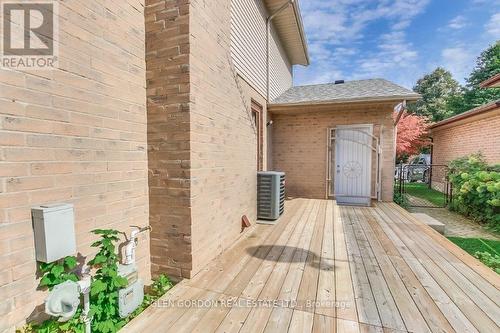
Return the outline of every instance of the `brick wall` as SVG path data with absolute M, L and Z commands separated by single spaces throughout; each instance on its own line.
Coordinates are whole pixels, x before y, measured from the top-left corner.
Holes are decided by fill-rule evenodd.
M 257 131 L 253 124 L 251 112 L 251 98 L 265 107 L 265 100 L 236 75 L 231 59 L 230 46 L 230 1 L 212 1 L 192 0 L 191 5 L 191 92 L 192 96 L 191 113 L 191 139 L 192 185 L 191 189 L 192 219 L 193 273 L 199 271 L 202 267 L 236 240 L 241 231 L 241 219 L 244 214 L 253 222 L 256 218 L 256 207 Z
M 374 124 L 373 134 L 380 138 L 382 151 L 381 163 L 382 173 L 382 200 L 391 202 L 393 193 L 394 153 L 394 129 L 392 115 L 395 104 L 345 104 L 334 106 L 318 106 L 290 107 L 284 113 L 282 109 L 276 107 L 271 109 L 273 120 L 273 142 L 272 163 L 274 169 L 286 172 L 287 180 L 287 195 L 294 197 L 326 198 L 327 161 L 327 129 L 339 125 L 362 124 Z M 375 174 L 371 177 L 375 182 Z
M 149 184 L 150 212 L 150 223 L 152 227 L 151 242 L 152 270 L 153 274 L 164 273 L 179 277 L 186 276 L 191 269 L 191 214 L 190 191 L 190 117 L 189 16 L 189 1 L 147 0 L 145 12 L 146 30 L 147 98 L 148 126 Z
M 445 164 L 457 158 L 481 151 L 488 163 L 493 164 L 500 163 L 500 130 L 500 107 L 479 116 L 464 119 L 432 130 L 433 144 L 433 164 Z
M 113 228 L 128 231 L 130 225 L 146 225 L 148 221 L 144 37 L 144 0 L 114 1 L 72 1 L 60 2 L 60 69 L 51 71 L 37 71 L 27 72 L 0 70 L 0 332 L 13 332 L 15 326 L 21 326 L 26 318 L 35 319 L 46 294 L 35 290 L 38 282 L 35 278 L 36 268 L 30 207 L 42 204 L 65 202 L 74 203 L 78 251 L 84 256 L 93 254 L 90 244 L 95 238 L 89 232 L 96 228 Z M 147 279 L 150 273 L 148 237 L 142 237 L 138 251 L 138 265 L 142 276 Z
M 246 215 L 253 221 L 256 216 L 256 129 L 253 125 L 250 107 L 252 99 L 265 107 L 266 100 L 237 75 L 231 61 L 230 48 L 230 1 L 182 1 L 148 0 L 146 9 L 148 100 L 148 130 L 150 202 L 151 224 L 153 228 L 151 247 L 153 273 L 166 272 L 174 276 L 191 277 L 238 238 L 241 231 L 241 216 Z

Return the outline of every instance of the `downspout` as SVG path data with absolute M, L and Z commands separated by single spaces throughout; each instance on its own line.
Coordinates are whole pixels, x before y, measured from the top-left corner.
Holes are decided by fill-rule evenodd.
M 397 117 L 394 122 L 394 159 L 397 165 L 397 163 L 398 163 L 396 154 L 397 136 L 397 126 L 402 117 L 402 116 L 404 112 L 407 108 L 407 102 L 405 99 L 403 102 L 397 105 L 394 109 L 394 111 L 398 113 Z M 399 109 L 399 111 L 396 110 Z
M 397 118 L 396 118 L 394 126 L 397 126 L 404 112 L 407 108 L 407 102 L 405 99 L 404 101 L 395 107 L 395 109 L 399 108 L 399 112 Z M 397 111 L 396 109 L 395 111 Z
M 295 3 L 295 0 L 287 0 L 284 4 L 269 16 L 267 17 L 266 22 L 266 75 L 267 83 L 266 92 L 266 96 L 268 103 L 270 100 L 270 44 L 271 24 L 273 19 L 291 5 Z
M 432 189 L 433 167 L 432 167 L 434 163 L 434 144 L 433 146 L 434 141 L 432 136 L 429 137 L 431 143 L 430 152 L 430 159 L 429 178 L 429 189 Z M 424 180 L 425 182 L 425 177 Z

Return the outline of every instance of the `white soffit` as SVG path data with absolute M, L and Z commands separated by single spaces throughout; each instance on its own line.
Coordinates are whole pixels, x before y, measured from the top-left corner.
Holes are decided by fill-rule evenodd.
M 293 65 L 309 65 L 309 58 L 306 39 L 299 7 L 298 0 L 296 1 L 272 20 L 277 33 L 290 60 Z M 270 14 L 273 13 L 285 4 L 288 0 L 263 0 Z

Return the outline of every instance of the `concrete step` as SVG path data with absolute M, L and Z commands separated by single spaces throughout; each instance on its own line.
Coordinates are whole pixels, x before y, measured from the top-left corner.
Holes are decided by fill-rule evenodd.
M 445 232 L 445 224 L 444 224 L 432 217 L 424 213 L 412 213 L 413 217 L 414 216 L 422 222 L 429 226 L 438 232 L 442 234 L 446 233 Z

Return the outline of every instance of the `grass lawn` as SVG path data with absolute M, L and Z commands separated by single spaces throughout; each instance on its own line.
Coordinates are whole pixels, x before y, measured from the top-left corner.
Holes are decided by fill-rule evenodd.
M 495 254 L 500 255 L 500 241 L 490 240 L 475 238 L 466 238 L 452 237 L 448 237 L 448 239 L 463 249 L 467 252 L 473 255 L 476 252 L 490 252 L 491 254 Z
M 477 258 L 482 262 L 500 274 L 500 241 L 490 240 L 475 238 L 470 238 L 448 237 L 448 239 L 467 252 L 475 257 L 477 252 L 485 253 L 489 253 L 489 256 L 481 255 Z
M 404 185 L 406 193 L 412 196 L 427 200 L 435 205 L 440 206 L 445 206 L 445 199 L 444 194 L 431 188 L 429 188 L 427 184 L 423 183 L 407 183 Z

